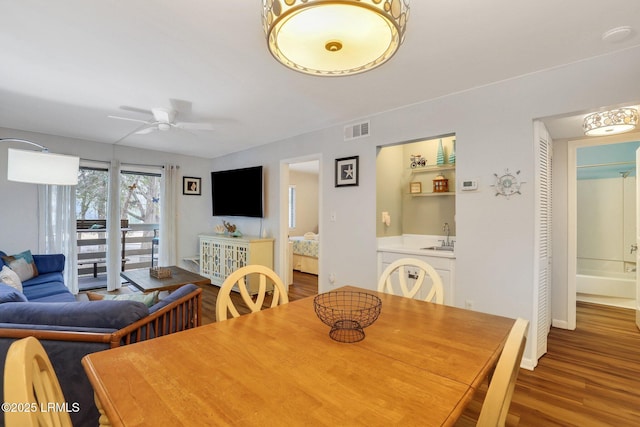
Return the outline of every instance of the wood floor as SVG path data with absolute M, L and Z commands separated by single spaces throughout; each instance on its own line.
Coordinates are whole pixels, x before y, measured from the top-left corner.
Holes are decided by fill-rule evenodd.
M 601 426 L 640 426 L 640 333 L 635 325 L 635 314 L 634 310 L 584 303 L 577 303 L 577 329 L 573 331 L 552 328 L 548 340 L 548 353 L 540 359 L 535 371 L 520 370 L 507 424 L 525 427 L 564 426 L 596 427 Z M 294 272 L 294 283 L 290 288 L 289 296 L 291 301 L 317 294 L 317 276 Z M 205 291 L 203 310 L 204 323 L 214 322 L 215 318 L 215 301 L 218 287 L 208 286 Z M 477 419 L 487 385 L 476 394 L 464 415 L 466 419 Z
M 552 328 L 548 340 L 548 352 L 540 360 L 534 371 L 520 370 L 507 424 L 521 426 L 578 426 L 582 427 L 613 426 L 640 426 L 640 333 L 635 325 L 635 310 L 585 303 L 577 303 L 577 327 L 575 331 Z M 476 419 L 487 387 L 484 388 L 474 398 L 465 415 Z

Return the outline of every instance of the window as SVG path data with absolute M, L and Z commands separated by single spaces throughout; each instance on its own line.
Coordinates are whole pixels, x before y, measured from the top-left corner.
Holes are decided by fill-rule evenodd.
M 288 204 L 289 208 L 288 223 L 289 229 L 294 229 L 296 226 L 296 185 L 290 185 L 288 191 Z
M 76 187 L 76 219 L 105 219 L 107 214 L 107 201 L 109 173 L 107 168 L 81 166 L 79 170 L 79 181 Z

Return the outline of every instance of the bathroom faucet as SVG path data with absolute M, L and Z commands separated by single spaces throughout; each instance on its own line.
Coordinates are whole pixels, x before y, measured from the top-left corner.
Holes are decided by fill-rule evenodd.
M 446 241 L 443 241 L 443 246 L 450 246 L 450 231 L 449 224 L 446 222 L 445 221 L 443 228 L 443 230 L 446 234 Z

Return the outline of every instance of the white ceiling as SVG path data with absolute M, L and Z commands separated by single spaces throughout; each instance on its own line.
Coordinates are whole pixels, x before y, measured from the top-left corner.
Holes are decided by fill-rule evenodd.
M 269 55 L 261 26 L 261 0 L 109 0 L 97 1 L 75 0 L 0 0 L 2 19 L 0 29 L 0 126 L 113 144 L 135 129 L 139 123 L 109 119 L 108 114 L 148 120 L 150 116 L 132 110 L 177 105 L 179 109 L 178 121 L 213 121 L 216 131 L 191 133 L 176 131 L 129 136 L 118 144 L 211 158 L 334 125 L 344 124 L 387 110 L 627 48 L 640 45 L 640 2 L 636 0 L 546 0 L 528 1 L 412 0 L 406 40 L 392 60 L 375 71 L 350 77 L 326 78 L 309 76 L 286 69 Z M 602 41 L 602 33 L 620 25 L 633 27 L 632 37 L 616 43 Z M 565 129 L 561 120 L 553 132 L 580 132 Z

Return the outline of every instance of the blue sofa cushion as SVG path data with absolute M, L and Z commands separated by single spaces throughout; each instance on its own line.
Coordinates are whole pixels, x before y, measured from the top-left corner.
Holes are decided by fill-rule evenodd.
M 27 302 L 27 299 L 24 294 L 20 292 L 14 288 L 8 285 L 0 283 L 0 303 L 15 302 Z
M 42 255 L 34 254 L 33 257 L 37 270 L 40 275 L 48 273 L 56 272 L 60 272 L 64 271 L 65 263 L 65 256 L 62 254 L 44 254 Z
M 61 302 L 66 301 L 71 302 L 75 301 L 75 297 L 70 292 L 68 288 L 64 285 L 62 272 L 53 272 L 40 275 L 30 280 L 23 282 L 23 292 L 27 299 L 32 302 Z
M 16 302 L 0 304 L 0 323 L 35 324 L 55 326 L 76 326 L 98 328 L 120 329 L 133 323 L 149 314 L 149 308 L 142 303 L 133 301 L 114 301 L 107 300 L 103 301 L 63 302 Z
M 194 291 L 196 289 L 198 289 L 198 286 L 193 284 L 187 284 L 182 286 L 167 296 L 151 307 L 149 309 L 149 313 L 152 314 L 166 306 L 183 297 Z

